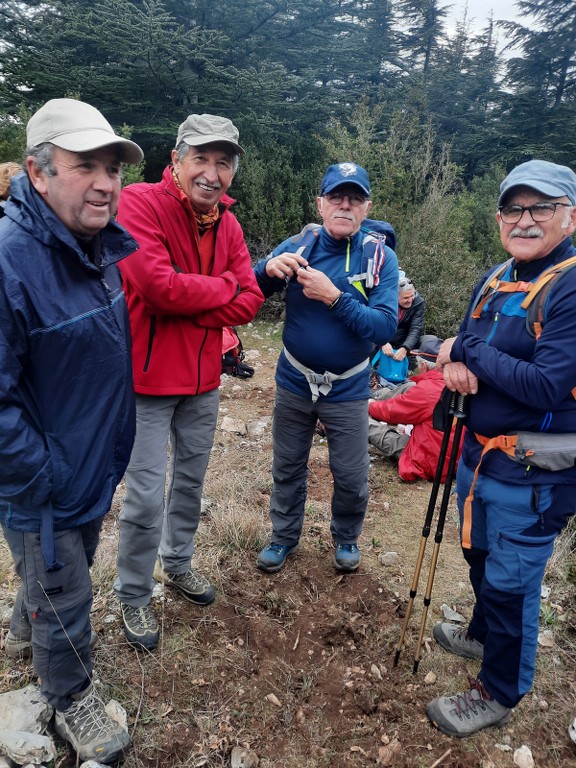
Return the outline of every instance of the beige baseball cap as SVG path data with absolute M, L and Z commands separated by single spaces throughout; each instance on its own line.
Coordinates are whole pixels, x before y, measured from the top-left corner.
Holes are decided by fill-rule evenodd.
M 239 131 L 229 119 L 209 114 L 193 115 L 188 116 L 178 129 L 176 146 L 183 142 L 191 146 L 198 146 L 218 142 L 230 143 L 234 148 L 235 152 L 241 155 L 244 154 L 244 149 L 238 144 Z
M 112 145 L 117 145 L 121 153 L 120 157 L 122 161 L 131 164 L 138 164 L 144 157 L 142 149 L 135 143 L 116 134 L 110 124 L 96 108 L 86 103 L 73 99 L 64 98 L 48 100 L 30 119 L 26 127 L 27 147 L 35 147 L 47 142 L 68 151 L 77 152 L 85 152 Z

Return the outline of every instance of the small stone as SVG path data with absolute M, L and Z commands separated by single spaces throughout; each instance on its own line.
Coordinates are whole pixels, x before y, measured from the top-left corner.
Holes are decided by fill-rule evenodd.
M 437 681 L 437 676 L 433 671 L 429 671 L 424 678 L 424 684 L 427 685 L 434 685 Z
M 370 671 L 373 678 L 378 681 L 382 681 L 382 674 L 379 668 L 376 664 L 372 664 L 371 667 Z
M 400 560 L 398 553 L 392 551 L 390 552 L 382 553 L 377 557 L 380 563 L 385 566 L 393 566 L 399 564 Z
M 277 698 L 275 694 L 271 693 L 265 696 L 266 700 L 279 708 L 281 708 L 282 705 L 278 698 Z
M 239 419 L 234 419 L 226 415 L 222 420 L 221 425 L 221 430 L 225 432 L 236 433 L 243 436 L 247 434 L 247 428 L 245 422 Z
M 522 745 L 522 746 L 514 751 L 513 760 L 515 764 L 521 768 L 534 768 L 535 764 L 530 748 L 526 745 Z
M 548 648 L 554 647 L 555 643 L 554 635 L 551 630 L 543 630 L 538 636 L 538 644 L 543 647 Z
M 402 747 L 400 741 L 395 737 L 389 744 L 379 748 L 378 753 L 378 765 L 390 767 L 398 764 L 397 761 L 402 752 Z
M 253 751 L 246 747 L 240 746 L 236 746 L 232 749 L 231 758 L 231 764 L 232 768 L 255 768 L 258 766 L 259 760 L 258 756 Z
M 539 709 L 543 711 L 545 711 L 549 709 L 549 705 L 547 701 L 543 699 L 539 699 L 537 704 Z

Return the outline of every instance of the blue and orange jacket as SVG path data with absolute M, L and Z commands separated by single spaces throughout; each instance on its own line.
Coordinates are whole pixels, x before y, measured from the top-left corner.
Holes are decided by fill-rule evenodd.
M 473 433 L 487 437 L 520 432 L 576 433 L 576 401 L 571 391 L 576 384 L 576 270 L 568 270 L 554 285 L 547 300 L 546 319 L 540 338 L 536 340 L 526 329 L 526 312 L 520 305 L 526 293 L 494 293 L 484 306 L 478 318 L 471 317 L 473 300 L 451 351 L 451 360 L 463 362 L 479 379 L 478 393 L 468 399 L 469 412 L 462 459 L 472 469 L 478 465 L 482 448 Z M 491 450 L 483 458 L 481 472 L 497 479 L 516 484 L 576 484 L 576 468 L 552 472 L 516 463 L 499 450 Z M 526 263 L 513 263 L 505 279 L 532 282 L 546 269 L 574 255 L 575 250 L 570 238 L 566 238 L 547 257 Z M 474 297 L 478 294 L 485 282 L 484 277 L 475 288 Z

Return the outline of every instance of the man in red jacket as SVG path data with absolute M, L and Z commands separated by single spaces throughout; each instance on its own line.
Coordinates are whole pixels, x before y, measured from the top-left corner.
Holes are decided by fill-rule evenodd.
M 413 384 L 401 393 L 384 400 L 372 400 L 369 405 L 369 442 L 386 456 L 396 458 L 398 462 L 398 471 L 402 480 L 433 479 L 438 465 L 443 433 L 433 428 L 432 422 L 433 410 L 439 399 L 444 387 L 443 374 L 435 369 L 435 363 L 422 357 L 417 357 L 418 373 L 409 380 Z M 441 480 L 445 481 L 447 469 L 447 461 L 445 463 Z M 413 425 L 411 432 L 404 429 L 405 425 Z M 449 457 L 452 443 L 451 437 L 447 453 Z
M 263 300 L 251 267 L 251 262 L 240 225 L 229 209 L 234 200 L 226 195 L 243 152 L 236 127 L 225 117 L 204 114 L 189 116 L 180 126 L 171 161 L 158 184 L 138 183 L 123 189 L 117 217 L 139 243 L 140 249 L 125 261 L 122 272 L 133 338 L 133 363 L 137 413 L 137 435 L 126 476 L 126 493 L 120 518 L 117 578 L 113 586 L 122 606 L 123 625 L 126 638 L 134 647 L 153 650 L 159 641 L 159 625 L 150 604 L 154 579 L 172 587 L 193 604 L 205 606 L 214 601 L 215 589 L 201 574 L 191 568 L 195 534 L 200 520 L 202 490 L 217 420 L 222 350 L 222 327 L 247 323 L 254 317 Z M 165 491 L 168 436 L 170 440 L 169 481 Z

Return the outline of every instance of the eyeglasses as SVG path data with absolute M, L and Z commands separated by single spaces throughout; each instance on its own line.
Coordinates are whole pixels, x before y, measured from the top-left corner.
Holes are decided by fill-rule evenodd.
M 543 202 L 525 207 L 517 205 L 509 205 L 501 206 L 498 208 L 502 221 L 506 224 L 515 224 L 519 222 L 525 211 L 529 212 L 532 219 L 535 223 L 551 220 L 554 216 L 558 206 L 573 207 L 570 203 L 554 202 Z
M 335 205 L 340 205 L 344 201 L 344 197 L 348 199 L 350 205 L 354 207 L 360 206 L 366 202 L 368 198 L 360 194 L 354 193 L 344 194 L 336 192 L 325 195 L 325 197 L 330 204 Z

